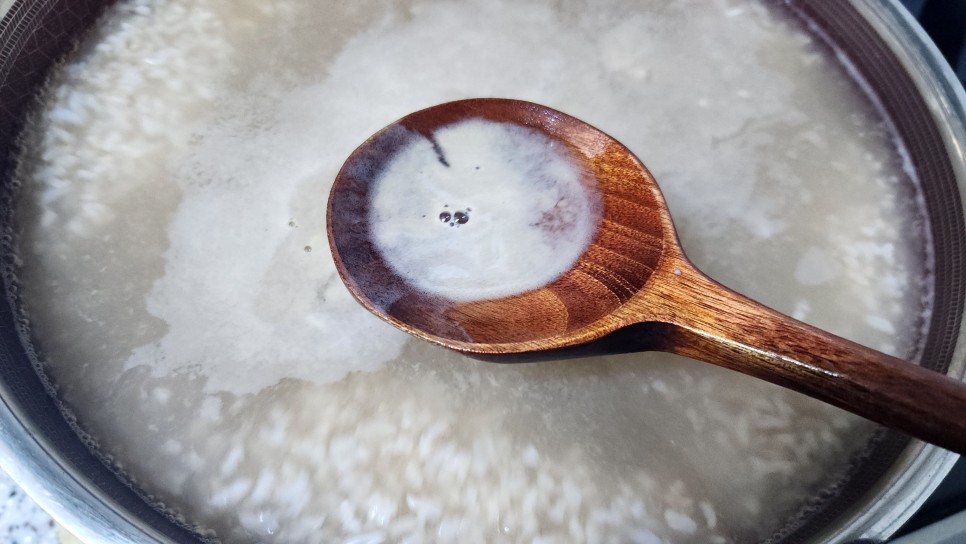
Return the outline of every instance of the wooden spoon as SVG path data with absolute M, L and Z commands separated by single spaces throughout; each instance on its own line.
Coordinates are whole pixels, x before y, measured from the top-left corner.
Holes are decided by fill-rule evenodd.
M 683 254 L 666 205 L 656 181 L 641 162 L 619 142 L 586 123 L 555 110 L 532 103 L 501 99 L 472 99 L 442 104 L 407 116 L 371 137 L 351 154 L 335 180 L 328 203 L 327 230 L 333 257 L 343 281 L 358 301 L 376 315 L 410 334 L 465 354 L 496 361 L 511 362 L 606 353 L 654 350 L 669 352 L 716 364 L 787 387 L 958 453 L 966 453 L 966 387 L 964 383 L 809 326 L 755 302 L 723 286 L 698 271 Z M 541 288 L 506 298 L 459 303 L 420 291 L 392 270 L 371 240 L 369 214 L 371 182 L 397 150 L 401 134 L 419 133 L 435 145 L 434 132 L 441 127 L 472 118 L 527 126 L 569 147 L 596 179 L 603 205 L 602 219 L 593 242 L 572 268 Z

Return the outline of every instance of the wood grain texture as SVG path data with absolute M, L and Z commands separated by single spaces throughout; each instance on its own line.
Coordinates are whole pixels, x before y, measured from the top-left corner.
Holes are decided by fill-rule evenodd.
M 620 143 L 577 119 L 535 104 L 504 99 L 478 99 L 445 104 L 412 114 L 374 136 L 351 155 L 334 183 L 328 206 L 328 234 L 337 269 L 353 295 L 373 313 L 411 334 L 465 354 L 503 362 L 586 355 L 598 352 L 661 350 L 709 362 L 787 387 L 956 452 L 966 453 L 966 384 L 817 329 L 754 302 L 706 277 L 683 254 L 658 185 L 642 163 Z M 593 242 L 572 268 L 543 288 L 509 297 L 462 304 L 423 293 L 409 285 L 386 265 L 368 238 L 368 183 L 390 155 L 401 134 L 417 133 L 431 140 L 434 130 L 457 121 L 474 117 L 529 126 L 564 144 L 583 157 L 603 201 L 602 219 Z
M 354 296 L 375 314 L 402 329 L 444 346 L 502 344 L 507 352 L 540 348 L 541 343 L 575 331 L 586 330 L 634 297 L 660 261 L 665 245 L 664 229 L 670 222 L 658 187 L 638 159 L 616 140 L 565 114 L 527 102 L 483 99 L 454 102 L 411 114 L 371 137 L 348 158 L 330 192 L 327 214 L 330 245 L 340 275 Z M 602 196 L 601 222 L 592 243 L 572 268 L 541 289 L 500 299 L 471 302 L 458 302 L 426 293 L 412 286 L 390 268 L 371 242 L 369 231 L 369 193 L 371 182 L 401 142 L 417 134 L 432 141 L 435 130 L 470 117 L 527 126 L 570 148 L 583 161 L 586 188 Z M 334 235 L 333 225 L 338 225 L 338 236 Z

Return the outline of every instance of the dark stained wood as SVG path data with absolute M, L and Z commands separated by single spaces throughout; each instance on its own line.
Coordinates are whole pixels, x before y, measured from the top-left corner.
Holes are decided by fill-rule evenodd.
M 591 326 L 634 297 L 660 263 L 665 243 L 665 224 L 671 224 L 658 188 L 643 165 L 620 143 L 575 118 L 535 104 L 509 100 L 465 100 L 413 113 L 371 137 L 348 158 L 333 186 L 328 205 L 327 217 L 330 246 L 340 274 L 354 296 L 371 311 L 402 329 L 442 345 L 454 342 L 478 345 L 495 344 L 511 346 L 520 342 L 541 342 Z M 468 118 L 481 118 L 497 122 L 508 122 L 535 128 L 584 158 L 587 189 L 602 194 L 602 220 L 593 243 L 572 269 L 541 289 L 503 299 L 460 303 L 419 291 L 396 274 L 384 261 L 369 239 L 369 183 L 391 157 L 398 143 L 416 134 L 431 140 L 437 128 Z
M 512 362 L 515 354 L 549 356 L 572 353 L 589 354 L 581 348 L 607 344 L 607 337 L 619 337 L 626 345 L 619 350 L 661 350 L 716 364 L 787 387 L 961 454 L 966 452 L 966 384 L 825 332 L 756 303 L 706 277 L 689 262 L 680 248 L 669 213 L 655 179 L 632 153 L 609 136 L 572 117 L 532 103 L 500 99 L 476 99 L 445 104 L 410 115 L 372 137 L 350 156 L 333 186 L 328 205 L 328 233 L 335 263 L 350 292 L 370 311 L 399 328 L 424 339 L 467 354 Z M 417 133 L 430 139 L 437 128 L 472 117 L 526 125 L 560 141 L 582 156 L 603 198 L 602 220 L 595 240 L 570 271 L 540 289 L 501 299 L 459 303 L 419 292 L 391 271 L 368 239 L 368 181 L 390 155 L 401 134 Z

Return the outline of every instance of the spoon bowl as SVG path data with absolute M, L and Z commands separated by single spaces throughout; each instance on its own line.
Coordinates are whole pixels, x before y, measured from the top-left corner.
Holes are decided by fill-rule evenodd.
M 416 112 L 377 133 L 349 156 L 331 191 L 327 218 L 330 243 L 340 275 L 354 296 L 372 312 L 403 330 L 451 349 L 474 354 L 520 354 L 585 344 L 629 324 L 614 313 L 640 290 L 661 264 L 666 249 L 677 247 L 670 217 L 658 186 L 643 164 L 619 142 L 569 115 L 531 103 L 512 100 L 484 99 L 453 102 Z M 602 212 L 595 239 L 572 268 L 544 287 L 508 297 L 461 303 L 415 289 L 388 265 L 373 243 L 368 221 L 373 173 L 384 169 L 401 140 L 414 133 L 431 140 L 436 130 L 471 117 L 533 128 L 570 149 L 582 160 L 586 171 L 596 182 L 591 189 L 601 195 Z
M 504 99 L 473 99 L 442 104 L 406 116 L 372 136 L 350 155 L 333 184 L 327 208 L 327 231 L 338 272 L 353 296 L 376 316 L 413 335 L 472 356 L 505 363 L 605 353 L 656 350 L 679 354 L 739 371 L 803 393 L 959 453 L 966 453 L 966 384 L 820 330 L 757 303 L 715 282 L 692 265 L 683 253 L 658 184 L 639 159 L 615 139 L 574 117 L 534 103 Z M 435 137 L 440 129 L 471 119 L 516 125 L 543 135 L 552 146 L 562 146 L 578 161 L 587 187 L 600 201 L 600 218 L 590 243 L 569 269 L 541 287 L 504 297 L 466 301 L 454 300 L 419 288 L 393 268 L 373 240 L 372 203 L 374 180 L 387 168 L 404 142 L 424 137 L 438 153 L 440 162 L 448 166 Z

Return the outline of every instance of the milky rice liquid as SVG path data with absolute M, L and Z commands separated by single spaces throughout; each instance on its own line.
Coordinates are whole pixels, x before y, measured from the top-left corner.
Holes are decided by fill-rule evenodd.
M 570 269 L 591 243 L 600 223 L 602 206 L 595 182 L 572 151 L 538 131 L 519 125 L 471 118 L 436 129 L 429 137 L 403 129 L 398 144 L 381 171 L 372 173 L 368 221 L 373 244 L 388 266 L 408 284 L 424 293 L 462 302 L 501 298 L 544 287 Z
M 459 1 L 137 0 L 119 2 L 53 77 L 23 140 L 17 210 L 20 288 L 37 346 L 63 401 L 107 458 L 150 498 L 206 533 L 229 542 L 531 542 L 746 543 L 767 536 L 841 474 L 871 428 L 854 416 L 774 386 L 705 364 L 663 354 L 641 354 L 529 365 L 479 363 L 412 339 L 372 316 L 350 297 L 335 272 L 326 243 L 324 208 L 330 185 L 346 157 L 371 134 L 410 112 L 455 99 L 492 96 L 534 101 L 573 115 L 616 137 L 642 159 L 660 182 L 686 251 L 699 267 L 726 285 L 800 319 L 893 355 L 915 358 L 930 306 L 928 240 L 915 182 L 890 128 L 835 56 L 770 3 L 748 0 Z M 475 201 L 429 207 L 440 227 L 466 234 L 483 219 Z

